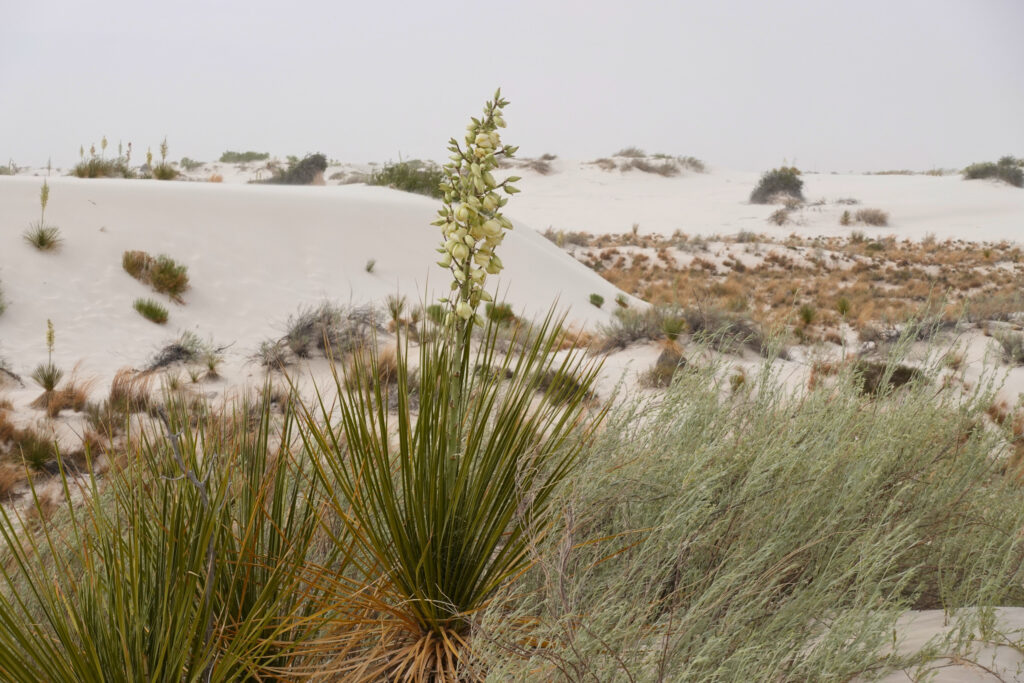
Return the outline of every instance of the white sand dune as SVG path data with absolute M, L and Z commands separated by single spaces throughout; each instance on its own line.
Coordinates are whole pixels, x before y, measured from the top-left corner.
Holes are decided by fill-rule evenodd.
M 59 227 L 65 242 L 56 253 L 41 253 L 22 240 L 22 232 L 38 215 L 39 178 L 0 178 L 0 280 L 9 308 L 0 318 L 0 354 L 22 375 L 47 357 L 44 339 L 47 318 L 54 321 L 57 337 L 54 361 L 67 369 L 81 361 L 83 373 L 109 377 L 121 366 L 140 366 L 162 342 L 185 329 L 221 344 L 232 344 L 226 359 L 240 362 L 265 339 L 281 334 L 283 324 L 296 309 L 324 301 L 382 304 L 386 296 L 401 292 L 414 304 L 426 294 L 426 288 L 448 288 L 448 275 L 434 264 L 440 233 L 430 223 L 439 204 L 431 199 L 387 189 L 361 186 L 325 187 L 281 187 L 125 180 L 50 179 L 51 195 L 45 221 Z M 532 315 L 544 313 L 555 300 L 580 324 L 605 320 L 611 305 L 601 310 L 587 303 L 590 293 L 599 293 L 611 303 L 618 290 L 530 229 L 524 225 L 510 232 L 500 251 L 507 270 L 491 285 L 516 309 Z M 122 271 L 121 253 L 133 249 L 166 254 L 188 267 L 191 286 L 183 305 L 168 304 L 171 319 L 162 327 L 143 319 L 131 306 L 137 296 L 165 299 Z M 369 260 L 376 260 L 372 273 L 365 270 Z
M 705 174 L 687 172 L 672 178 L 639 171 L 604 171 L 591 164 L 559 160 L 552 163 L 554 173 L 544 176 L 526 169 L 514 171 L 524 179 L 518 184 L 523 191 L 508 213 L 539 230 L 581 231 L 598 234 L 628 232 L 636 222 L 641 233 L 670 234 L 677 230 L 692 235 L 733 234 L 744 230 L 782 237 L 791 233 L 810 235 L 848 235 L 853 228 L 870 233 L 918 240 L 932 233 L 935 237 L 979 241 L 1024 240 L 1024 191 L 996 181 L 964 181 L 961 176 L 826 174 L 803 174 L 804 194 L 808 205 L 823 200 L 822 206 L 811 206 L 794 214 L 794 225 L 777 226 L 769 223 L 768 218 L 779 206 L 748 204 L 749 196 L 761 174 L 714 169 Z M 839 226 L 841 212 L 866 207 L 890 212 L 889 227 Z M 836 204 L 839 199 L 858 199 L 858 206 Z

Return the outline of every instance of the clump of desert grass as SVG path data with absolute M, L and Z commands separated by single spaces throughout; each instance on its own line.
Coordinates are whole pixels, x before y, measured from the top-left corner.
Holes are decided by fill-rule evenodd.
M 168 309 L 158 302 L 151 299 L 137 298 L 133 305 L 134 309 L 141 315 L 152 322 L 159 324 L 163 324 L 167 322 L 168 318 Z
M 410 160 L 384 164 L 381 168 L 373 171 L 367 180 L 367 184 L 388 187 L 408 192 L 420 194 L 435 198 L 441 198 L 440 184 L 442 180 L 442 172 L 440 167 L 431 162 L 425 162 L 418 160 Z
M 173 301 L 182 302 L 182 295 L 190 286 L 187 266 L 179 263 L 169 256 L 162 254 L 154 258 L 144 251 L 130 250 L 124 252 L 122 258 L 122 266 L 125 271 L 134 278 L 150 286 L 159 293 L 166 293 Z

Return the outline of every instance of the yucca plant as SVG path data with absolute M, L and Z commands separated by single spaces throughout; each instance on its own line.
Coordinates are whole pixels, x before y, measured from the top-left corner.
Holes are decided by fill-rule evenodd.
M 290 668 L 297 644 L 316 632 L 318 621 L 304 616 L 302 604 L 308 600 L 306 558 L 316 526 L 315 491 L 301 474 L 305 466 L 287 450 L 290 417 L 286 414 L 281 434 L 271 436 L 274 419 L 266 392 L 260 405 L 245 407 L 221 420 L 201 421 L 193 430 L 194 411 L 180 403 L 172 403 L 164 415 L 166 434 L 144 431 L 123 467 L 113 469 L 102 481 L 91 475 L 77 483 L 61 471 L 65 501 L 38 533 L 30 533 L 11 509 L 0 510 L 0 531 L 11 557 L 0 568 L 0 679 L 49 682 L 210 681 L 268 680 Z M 29 515 L 43 507 L 34 490 Z M 286 444 L 277 455 L 272 444 Z
M 45 210 L 47 206 L 50 192 L 47 179 L 45 179 L 40 191 L 40 198 L 41 216 L 39 221 L 31 223 L 28 229 L 23 233 L 23 237 L 27 242 L 41 251 L 52 251 L 58 249 L 63 240 L 58 227 L 45 224 Z
M 336 642 L 344 645 L 345 657 L 334 657 L 328 668 L 354 680 L 378 679 L 447 680 L 476 673 L 467 672 L 474 615 L 530 565 L 529 548 L 556 523 L 550 497 L 569 472 L 604 413 L 600 408 L 591 416 L 586 399 L 598 369 L 578 351 L 555 357 L 561 321 L 550 315 L 535 329 L 516 326 L 510 353 L 499 352 L 508 336 L 496 323 L 486 324 L 476 311 L 482 301 L 492 300 L 483 287 L 486 276 L 502 269 L 495 248 L 512 224 L 497 211 L 506 201 L 496 190 L 514 193 L 513 178 L 497 184 L 490 171 L 515 148 L 502 146 L 496 129 L 503 126 L 500 90 L 486 106 L 483 119 L 473 119 L 464 147 L 452 139 L 452 163 L 445 167 L 444 204 L 437 222 L 446 237 L 441 265 L 452 273 L 454 295 L 441 301 L 447 310 L 441 328 L 419 347 L 418 406 L 411 402 L 407 339 L 397 349 L 397 382 L 392 390 L 381 382 L 376 351 L 356 355 L 344 379 L 336 375 L 337 414 L 321 399 L 319 411 L 305 415 L 303 435 L 307 448 L 321 455 L 312 459 L 329 503 L 356 544 L 356 591 L 347 596 L 378 614 L 374 621 L 349 625 Z M 563 384 L 537 396 L 544 380 L 553 372 L 578 379 L 569 392 Z M 473 330 L 478 324 L 485 327 L 474 351 Z M 473 367 L 492 368 L 495 372 L 470 372 Z
M 63 371 L 52 362 L 52 354 L 55 342 L 55 331 L 52 321 L 48 319 L 47 324 L 46 342 L 48 351 L 48 359 L 46 363 L 40 363 L 31 374 L 32 378 L 45 392 L 31 404 L 35 407 L 45 407 L 63 376 Z

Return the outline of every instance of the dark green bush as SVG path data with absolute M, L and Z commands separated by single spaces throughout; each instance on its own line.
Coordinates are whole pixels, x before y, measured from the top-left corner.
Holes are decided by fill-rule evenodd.
M 222 163 L 246 163 L 256 161 L 263 161 L 269 159 L 269 153 L 260 153 L 252 151 L 242 152 L 229 151 L 224 151 L 219 160 Z
M 291 162 L 286 170 L 276 172 L 274 176 L 260 182 L 267 184 L 308 185 L 312 183 L 317 179 L 318 175 L 322 178 L 323 173 L 327 167 L 327 159 L 323 154 L 317 153 L 305 156 L 302 160 Z
M 804 199 L 802 191 L 803 181 L 799 178 L 800 171 L 793 167 L 782 167 L 765 172 L 762 176 L 757 186 L 750 195 L 750 202 L 756 204 L 767 204 L 780 195 L 788 196 L 800 200 Z
M 500 325 L 506 325 L 511 324 L 517 320 L 510 304 L 506 303 L 487 303 L 486 308 L 486 314 L 488 319 Z
M 373 172 L 366 184 L 377 186 L 385 186 L 404 191 L 421 194 L 436 198 L 442 198 L 440 186 L 443 177 L 441 169 L 433 163 L 416 160 L 411 161 L 385 164 L 381 169 Z
M 1016 187 L 1024 187 L 1024 159 L 1017 159 L 1011 156 L 1006 156 L 999 159 L 998 163 L 986 162 L 972 164 L 964 169 L 963 173 L 965 180 L 994 178 L 1005 182 Z

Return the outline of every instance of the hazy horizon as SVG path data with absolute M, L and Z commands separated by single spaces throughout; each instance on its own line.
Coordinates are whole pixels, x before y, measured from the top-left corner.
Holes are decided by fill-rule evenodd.
M 713 166 L 757 171 L 786 161 L 817 172 L 952 168 L 1009 154 L 1024 156 L 1024 3 L 1012 0 L 863 2 L 697 3 L 509 3 L 491 7 L 468 2 L 417 3 L 235 2 L 202 3 L 190 0 L 158 7 L 118 0 L 27 4 L 3 0 L 0 6 L 0 91 L 3 95 L 0 163 L 67 166 L 77 161 L 79 146 L 132 141 L 138 162 L 167 135 L 172 159 L 215 160 L 225 149 L 265 151 L 280 157 L 320 151 L 332 158 L 359 163 L 407 158 L 444 159 L 446 139 L 457 134 L 499 85 L 508 99 L 508 140 L 521 146 L 521 156 L 548 154 L 587 161 L 633 145 L 650 152 L 697 156 Z

